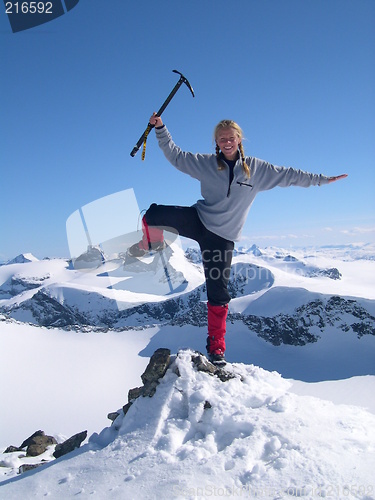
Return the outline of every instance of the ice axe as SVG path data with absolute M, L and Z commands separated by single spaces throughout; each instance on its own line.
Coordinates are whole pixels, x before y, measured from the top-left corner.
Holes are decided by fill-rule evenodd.
M 157 116 L 161 116 L 164 111 L 180 87 L 184 82 L 191 92 L 194 98 L 194 91 L 186 77 L 183 74 L 176 70 L 173 70 L 173 72 L 179 74 L 180 78 L 172 90 L 169 95 L 160 108 L 157 113 Z M 133 158 L 140 148 L 143 143 L 142 161 L 145 156 L 145 151 L 147 136 L 154 126 L 148 123 L 147 128 L 139 139 L 136 145 L 131 152 L 130 154 Z

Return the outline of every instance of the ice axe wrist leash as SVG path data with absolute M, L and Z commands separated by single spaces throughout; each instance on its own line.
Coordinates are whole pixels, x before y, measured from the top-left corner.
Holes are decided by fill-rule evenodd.
M 187 79 L 183 74 L 176 70 L 173 70 L 173 72 L 179 74 L 180 78 L 158 111 L 156 115 L 160 117 L 163 112 L 166 108 L 182 84 L 185 83 L 194 97 L 194 92 L 192 87 Z M 148 123 L 147 127 L 141 136 L 136 145 L 131 152 L 130 154 L 133 158 L 140 148 L 143 143 L 142 160 L 146 159 L 145 158 L 145 154 L 147 138 L 149 133 L 155 126 L 149 123 Z

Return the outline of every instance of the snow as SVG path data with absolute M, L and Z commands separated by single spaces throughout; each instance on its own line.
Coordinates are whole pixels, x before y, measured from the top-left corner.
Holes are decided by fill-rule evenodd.
M 159 386 L 153 398 L 141 397 L 135 401 L 125 417 L 118 417 L 113 426 L 91 436 L 89 443 L 70 455 L 42 469 L 3 483 L 2 494 L 8 499 L 49 497 L 54 498 L 68 498 L 74 496 L 104 498 L 203 498 L 242 495 L 248 497 L 260 495 L 270 498 L 287 498 L 291 496 L 344 498 L 350 492 L 353 498 L 374 498 L 373 472 L 375 465 L 375 416 L 360 407 L 339 405 L 309 396 L 299 396 L 289 391 L 290 383 L 275 372 L 268 372 L 253 365 L 233 364 L 227 368 L 236 374 L 236 378 L 225 382 L 208 374 L 196 371 L 191 362 L 191 351 L 181 351 Z
M 308 395 L 331 401 L 337 404 L 353 405 L 362 407 L 375 414 L 375 376 L 369 376 L 353 377 L 343 380 L 326 381 L 313 383 L 308 383 L 296 380 L 290 380 L 292 384 L 290 390 L 294 393 L 300 395 Z
M 236 373 L 236 378 L 226 382 L 195 370 L 190 361 L 191 353 L 187 348 L 204 351 L 205 327 L 190 326 L 154 326 L 146 329 L 128 328 L 120 331 L 70 330 L 39 327 L 25 322 L 33 319 L 25 316 L 21 321 L 9 320 L 0 313 L 0 371 L 2 410 L 0 418 L 0 452 L 10 445 L 17 446 L 39 428 L 60 441 L 86 429 L 89 437 L 81 449 L 32 471 L 17 476 L 17 468 L 23 463 L 33 463 L 36 459 L 20 457 L 23 453 L 0 454 L 0 499 L 90 497 L 125 499 L 254 497 L 280 499 L 298 496 L 309 498 L 346 498 L 375 499 L 375 439 L 375 337 L 368 334 L 360 338 L 328 326 L 318 342 L 300 347 L 288 345 L 274 346 L 252 333 L 239 321 L 228 325 L 227 346 L 228 370 Z M 366 245 L 360 248 L 286 250 L 269 248 L 243 253 L 234 257 L 239 269 L 266 269 L 250 276 L 244 293 L 230 302 L 231 311 L 270 316 L 291 311 L 315 297 L 336 295 L 356 298 L 374 315 L 374 249 Z M 78 273 L 63 259 L 25 261 L 0 266 L 0 305 L 21 303 L 39 290 L 68 302 L 94 314 L 114 296 L 125 308 L 146 300 L 166 300 L 156 294 L 154 284 L 146 283 L 143 290 L 108 289 L 108 283 L 124 282 L 121 276 L 98 277 L 96 273 Z M 182 376 L 177 376 L 172 366 L 161 382 L 153 398 L 138 398 L 124 418 L 120 416 L 111 427 L 107 415 L 126 404 L 128 390 L 141 384 L 140 378 L 152 353 L 159 347 L 169 347 L 174 355 L 183 348 L 173 362 Z M 182 263 L 176 252 L 174 265 L 188 277 L 187 292 L 202 283 L 202 274 L 195 264 Z M 8 294 L 14 277 L 36 286 L 12 296 Z M 340 281 L 312 274 L 317 270 L 337 268 L 342 276 Z M 41 458 L 51 460 L 51 451 L 47 451 Z M 212 407 L 204 409 L 207 400 Z

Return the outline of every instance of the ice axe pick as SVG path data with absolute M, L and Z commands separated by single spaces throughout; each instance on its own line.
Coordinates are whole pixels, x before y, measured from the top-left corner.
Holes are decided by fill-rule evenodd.
M 187 79 L 183 74 L 176 70 L 173 70 L 173 72 L 179 74 L 180 78 L 158 111 L 156 116 L 160 116 L 164 111 L 180 87 L 184 82 L 191 92 L 194 98 L 194 92 L 192 87 Z M 142 161 L 145 156 L 145 149 L 147 137 L 150 131 L 155 127 L 149 123 L 148 124 L 146 129 L 139 139 L 136 145 L 131 152 L 130 154 L 133 158 L 140 148 L 143 143 Z

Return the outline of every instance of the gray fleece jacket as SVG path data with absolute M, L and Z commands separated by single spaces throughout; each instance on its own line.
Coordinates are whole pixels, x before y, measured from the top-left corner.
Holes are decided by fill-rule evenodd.
M 230 241 L 238 241 L 249 210 L 258 192 L 268 190 L 277 186 L 284 187 L 293 186 L 308 187 L 315 185 L 327 184 L 329 179 L 327 176 L 309 173 L 299 170 L 277 166 L 253 157 L 246 157 L 245 160 L 250 169 L 250 178 L 247 177 L 242 167 L 242 159 L 238 159 L 235 165 L 233 181 L 229 184 L 229 167 L 219 171 L 216 154 L 196 154 L 182 151 L 173 141 L 168 130 L 165 126 L 156 130 L 156 135 L 160 147 L 169 162 L 179 170 L 200 181 L 201 185 L 201 193 L 203 198 L 194 205 L 203 224 L 210 231 Z

